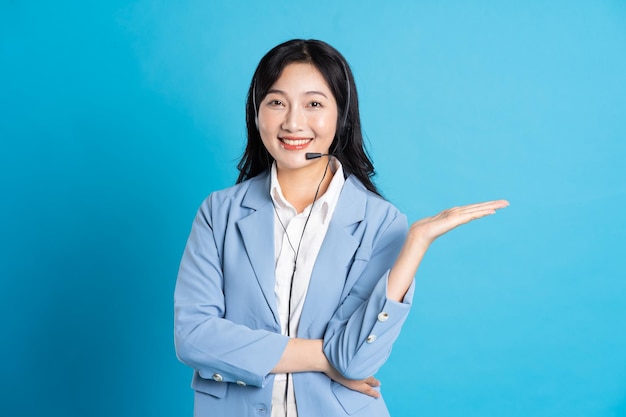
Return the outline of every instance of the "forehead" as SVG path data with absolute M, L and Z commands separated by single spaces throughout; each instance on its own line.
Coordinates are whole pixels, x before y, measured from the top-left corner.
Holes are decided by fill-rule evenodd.
M 286 93 L 293 93 L 315 91 L 320 91 L 332 95 L 332 92 L 322 74 L 313 64 L 307 63 L 292 63 L 285 66 L 280 75 L 271 88 L 271 90 L 279 90 Z

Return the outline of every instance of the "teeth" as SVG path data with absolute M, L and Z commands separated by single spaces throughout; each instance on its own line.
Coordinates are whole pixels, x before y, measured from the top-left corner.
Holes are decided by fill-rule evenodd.
M 302 139 L 294 140 L 283 138 L 282 141 L 286 144 L 293 146 L 296 146 L 303 145 L 309 142 L 311 140 L 309 139 Z

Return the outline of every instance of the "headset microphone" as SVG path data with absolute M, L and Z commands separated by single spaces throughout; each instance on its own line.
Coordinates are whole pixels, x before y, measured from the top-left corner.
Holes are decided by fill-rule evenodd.
M 319 158 L 323 156 L 332 156 L 331 154 L 315 153 L 306 153 L 305 156 L 306 160 L 310 160 Z

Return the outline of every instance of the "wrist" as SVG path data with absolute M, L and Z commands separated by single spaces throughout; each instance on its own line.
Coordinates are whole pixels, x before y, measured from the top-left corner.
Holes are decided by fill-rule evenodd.
M 420 228 L 415 228 L 411 227 L 407 235 L 405 242 L 405 249 L 409 249 L 412 254 L 419 253 L 424 254 L 432 243 L 434 239 L 429 238 L 423 234 L 423 230 L 420 230 Z
M 315 342 L 315 348 L 313 352 L 315 358 L 315 372 L 328 373 L 331 368 L 331 366 L 327 358 L 324 353 L 323 348 L 323 339 L 317 339 L 312 342 Z
M 291 340 L 298 346 L 298 354 L 303 367 L 302 371 L 326 372 L 330 366 L 330 365 L 323 351 L 323 339 L 307 339 L 295 338 Z

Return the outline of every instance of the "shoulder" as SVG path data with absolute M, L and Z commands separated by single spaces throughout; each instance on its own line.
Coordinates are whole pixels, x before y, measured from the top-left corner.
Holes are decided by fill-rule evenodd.
M 269 176 L 269 171 L 264 171 L 264 172 L 254 177 L 232 186 L 212 192 L 207 198 L 216 201 L 239 200 L 243 200 L 250 190 L 254 191 L 259 190 L 268 184 Z
M 408 228 L 407 217 L 391 203 L 380 196 L 370 191 L 357 179 L 353 176 L 349 176 L 346 180 L 334 216 L 335 224 L 347 227 L 350 233 L 366 248 L 372 248 L 381 243 L 384 247 L 391 241 L 401 244 L 405 238 Z
M 346 180 L 344 187 L 347 201 L 348 200 L 354 204 L 359 203 L 363 206 L 364 213 L 364 217 L 371 218 L 385 218 L 392 219 L 404 216 L 399 209 L 379 195 L 369 190 L 353 175 L 350 175 Z
M 239 208 L 248 211 L 256 209 L 270 201 L 269 192 L 269 173 L 266 171 L 257 176 L 230 187 L 212 192 L 202 203 L 199 210 L 199 214 L 209 218 L 220 218 L 226 215 L 232 215 Z

